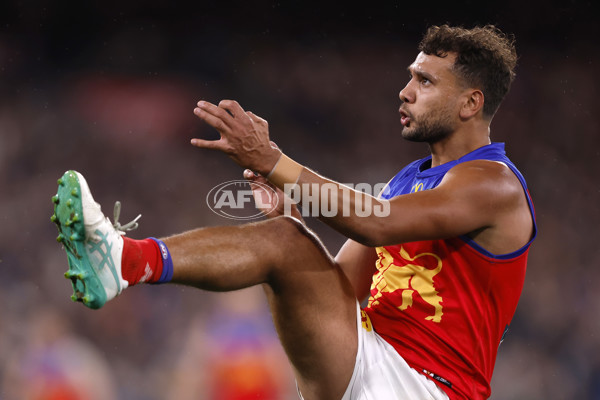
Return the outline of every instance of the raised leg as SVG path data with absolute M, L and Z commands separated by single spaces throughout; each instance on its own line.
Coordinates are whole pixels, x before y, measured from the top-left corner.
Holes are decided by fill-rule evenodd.
M 348 280 L 316 237 L 304 225 L 292 218 L 280 217 L 272 220 L 235 227 L 221 227 L 200 229 L 163 239 L 171 253 L 174 269 L 173 282 L 213 291 L 229 291 L 262 284 L 269 302 L 274 322 L 282 344 L 292 364 L 301 391 L 306 400 L 328 400 L 341 398 L 352 375 L 357 349 L 356 314 L 356 298 Z
M 294 369 L 299 386 L 306 400 L 333 400 L 341 398 L 351 378 L 357 350 L 356 309 L 356 298 L 350 282 L 313 233 L 297 220 L 290 217 L 279 217 L 271 220 L 234 227 L 222 227 L 198 229 L 163 239 L 171 254 L 173 270 L 172 282 L 214 291 L 229 291 L 261 284 L 265 290 L 280 339 Z M 64 275 L 73 282 L 74 299 L 91 308 L 100 308 L 134 282 L 123 279 L 123 264 L 124 242 L 120 231 L 130 224 L 110 223 L 94 200 L 83 176 L 75 171 L 67 171 L 60 180 L 57 195 L 53 197 L 55 215 L 51 216 L 59 231 L 58 240 L 63 243 L 68 259 L 69 269 Z M 133 258 L 144 270 L 150 266 L 140 258 Z M 128 271 L 131 260 L 126 263 Z

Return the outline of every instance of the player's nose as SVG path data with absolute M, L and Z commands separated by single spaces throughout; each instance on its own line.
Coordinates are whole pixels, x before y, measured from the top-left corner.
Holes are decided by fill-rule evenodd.
M 414 79 L 410 79 L 408 83 L 405 86 L 399 93 L 399 97 L 402 102 L 407 103 L 411 103 L 415 102 L 416 94 L 414 86 Z
M 414 95 L 411 95 L 411 94 L 409 86 L 411 84 L 407 84 L 399 93 L 399 98 L 402 102 L 407 103 L 411 103 L 414 99 Z

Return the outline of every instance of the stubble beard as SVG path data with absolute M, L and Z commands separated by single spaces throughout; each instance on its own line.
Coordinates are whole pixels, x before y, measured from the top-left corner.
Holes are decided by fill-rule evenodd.
M 431 144 L 437 142 L 446 138 L 454 131 L 454 127 L 448 115 L 439 111 L 435 112 L 430 110 L 421 115 L 416 122 L 411 114 L 410 123 L 408 127 L 403 127 L 402 134 L 403 138 L 409 141 L 416 142 L 425 142 Z M 413 124 L 417 126 L 412 127 Z

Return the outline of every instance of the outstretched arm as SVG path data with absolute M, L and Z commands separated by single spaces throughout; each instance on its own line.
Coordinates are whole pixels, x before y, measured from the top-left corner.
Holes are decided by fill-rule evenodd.
M 319 218 L 346 236 L 369 247 L 421 240 L 447 238 L 500 227 L 505 231 L 506 225 L 515 220 L 516 210 L 523 210 L 523 189 L 514 175 L 504 164 L 488 161 L 473 161 L 460 164 L 448 172 L 441 183 L 434 189 L 396 197 L 390 200 L 384 200 L 353 190 L 292 162 L 291 173 L 286 174 L 286 170 L 274 177 L 271 173 L 281 159 L 285 159 L 280 150 L 270 146 L 268 124 L 264 119 L 242 109 L 236 101 L 224 100 L 217 106 L 202 100 L 194 111 L 196 115 L 219 131 L 221 138 L 215 141 L 193 139 L 192 144 L 198 147 L 221 150 L 242 166 L 269 177 L 270 181 L 283 188 L 284 184 L 307 184 L 318 189 L 326 185 L 334 189 L 328 191 L 328 203 L 337 205 L 337 210 L 348 209 L 350 214 L 337 213 L 332 216 L 325 216 L 321 214 Z M 522 245 L 529 239 L 520 237 L 514 240 Z M 370 207 L 367 212 L 358 213 L 354 210 Z M 519 248 L 510 244 L 508 248 Z

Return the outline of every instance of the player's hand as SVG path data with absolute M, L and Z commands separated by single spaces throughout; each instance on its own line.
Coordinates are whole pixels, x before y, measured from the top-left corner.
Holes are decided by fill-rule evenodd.
M 218 106 L 206 101 L 199 101 L 194 111 L 195 115 L 218 131 L 221 136 L 219 140 L 205 140 L 196 138 L 192 139 L 191 144 L 201 148 L 220 150 L 225 153 L 243 168 L 247 168 L 266 176 L 276 164 L 281 154 L 279 150 L 271 145 L 269 138 L 269 130 L 267 121 L 250 112 L 246 112 L 235 100 L 222 100 Z
M 255 201 L 256 207 L 260 209 L 267 218 L 274 218 L 281 215 L 289 215 L 302 221 L 302 216 L 296 205 L 292 201 L 283 191 L 273 185 L 264 177 L 255 173 L 247 168 L 243 174 L 245 179 L 249 181 Z

